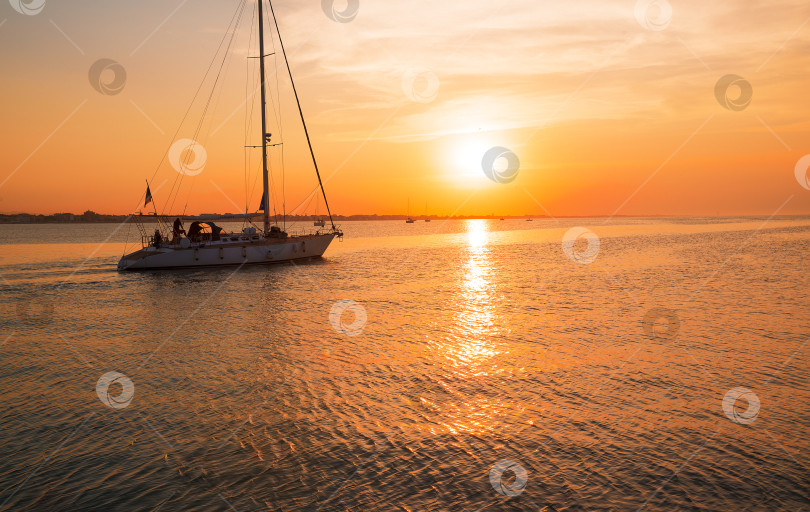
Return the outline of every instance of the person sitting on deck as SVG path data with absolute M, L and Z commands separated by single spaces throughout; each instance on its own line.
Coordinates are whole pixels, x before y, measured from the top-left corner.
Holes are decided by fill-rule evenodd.
M 193 242 L 199 241 L 200 236 L 202 228 L 200 222 L 196 221 L 191 224 L 187 234 L 188 238 Z
M 222 234 L 224 230 L 223 229 L 212 222 L 207 222 L 207 223 L 211 230 L 211 240 L 217 241 L 221 239 L 221 234 Z
M 186 234 L 186 232 L 183 228 L 182 222 L 181 222 L 180 218 L 175 218 L 173 225 L 173 237 L 172 241 L 174 242 L 180 238 L 182 234 Z
M 162 236 L 158 228 L 157 230 L 156 228 L 153 239 L 153 244 L 155 248 L 159 247 L 162 241 Z

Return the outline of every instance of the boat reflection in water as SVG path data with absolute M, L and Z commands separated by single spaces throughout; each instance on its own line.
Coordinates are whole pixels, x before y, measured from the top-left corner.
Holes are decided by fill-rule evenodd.
M 489 225 L 486 220 L 475 219 L 466 221 L 466 245 L 462 250 L 460 265 L 460 277 L 455 292 L 443 309 L 451 313 L 434 332 L 439 333 L 428 340 L 429 359 L 439 367 L 435 382 L 440 388 L 420 396 L 422 404 L 429 411 L 427 415 L 432 422 L 424 429 L 434 434 L 449 433 L 484 433 L 491 432 L 513 422 L 524 411 L 512 401 L 498 398 L 490 387 L 492 380 L 505 371 L 500 362 L 508 353 L 508 346 L 502 339 L 508 332 L 507 321 L 497 311 L 502 301 L 497 292 L 497 269 L 492 266 Z

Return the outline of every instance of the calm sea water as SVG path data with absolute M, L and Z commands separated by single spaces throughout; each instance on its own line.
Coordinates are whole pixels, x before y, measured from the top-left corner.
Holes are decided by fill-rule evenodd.
M 344 223 L 345 241 L 333 243 L 322 260 L 298 265 L 121 274 L 114 270 L 129 228 L 113 233 L 114 225 L 0 226 L 0 416 L 0 510 L 411 511 L 670 511 L 810 511 L 808 432 L 810 305 L 810 218 L 729 219 L 603 219 Z M 563 237 L 578 225 L 595 233 L 585 236 L 563 250 Z

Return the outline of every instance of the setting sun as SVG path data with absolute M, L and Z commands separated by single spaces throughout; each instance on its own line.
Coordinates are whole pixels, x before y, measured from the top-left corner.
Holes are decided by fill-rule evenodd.
M 479 187 L 486 184 L 486 177 L 482 171 L 482 160 L 486 152 L 492 145 L 487 143 L 488 135 L 472 135 L 452 142 L 452 149 L 446 152 L 451 155 L 446 166 L 449 177 L 453 184 L 459 187 Z

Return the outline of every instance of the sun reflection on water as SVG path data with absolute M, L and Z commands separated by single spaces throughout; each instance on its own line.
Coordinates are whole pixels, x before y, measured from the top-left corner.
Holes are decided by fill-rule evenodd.
M 493 268 L 488 221 L 477 219 L 466 221 L 467 244 L 462 250 L 462 258 L 459 263 L 459 278 L 457 290 L 447 302 L 448 318 L 442 321 L 441 335 L 428 341 L 431 359 L 437 362 L 441 373 L 437 380 L 440 391 L 420 397 L 423 408 L 429 411 L 428 416 L 434 421 L 426 429 L 433 433 L 450 432 L 480 433 L 492 431 L 514 421 L 524 409 L 501 399 L 483 395 L 479 390 L 483 380 L 504 372 L 498 363 L 499 357 L 509 352 L 507 346 L 499 339 L 508 329 L 498 311 L 497 270 Z
M 452 311 L 452 317 L 448 323 L 446 337 L 433 345 L 432 349 L 440 354 L 458 377 L 473 376 L 482 372 L 487 373 L 490 359 L 499 352 L 490 338 L 499 333 L 496 315 L 494 288 L 488 243 L 489 237 L 488 225 L 485 220 L 474 219 L 467 221 L 466 226 L 468 243 L 463 252 L 465 259 L 460 262 L 460 276 L 458 289 L 451 299 L 448 309 Z

